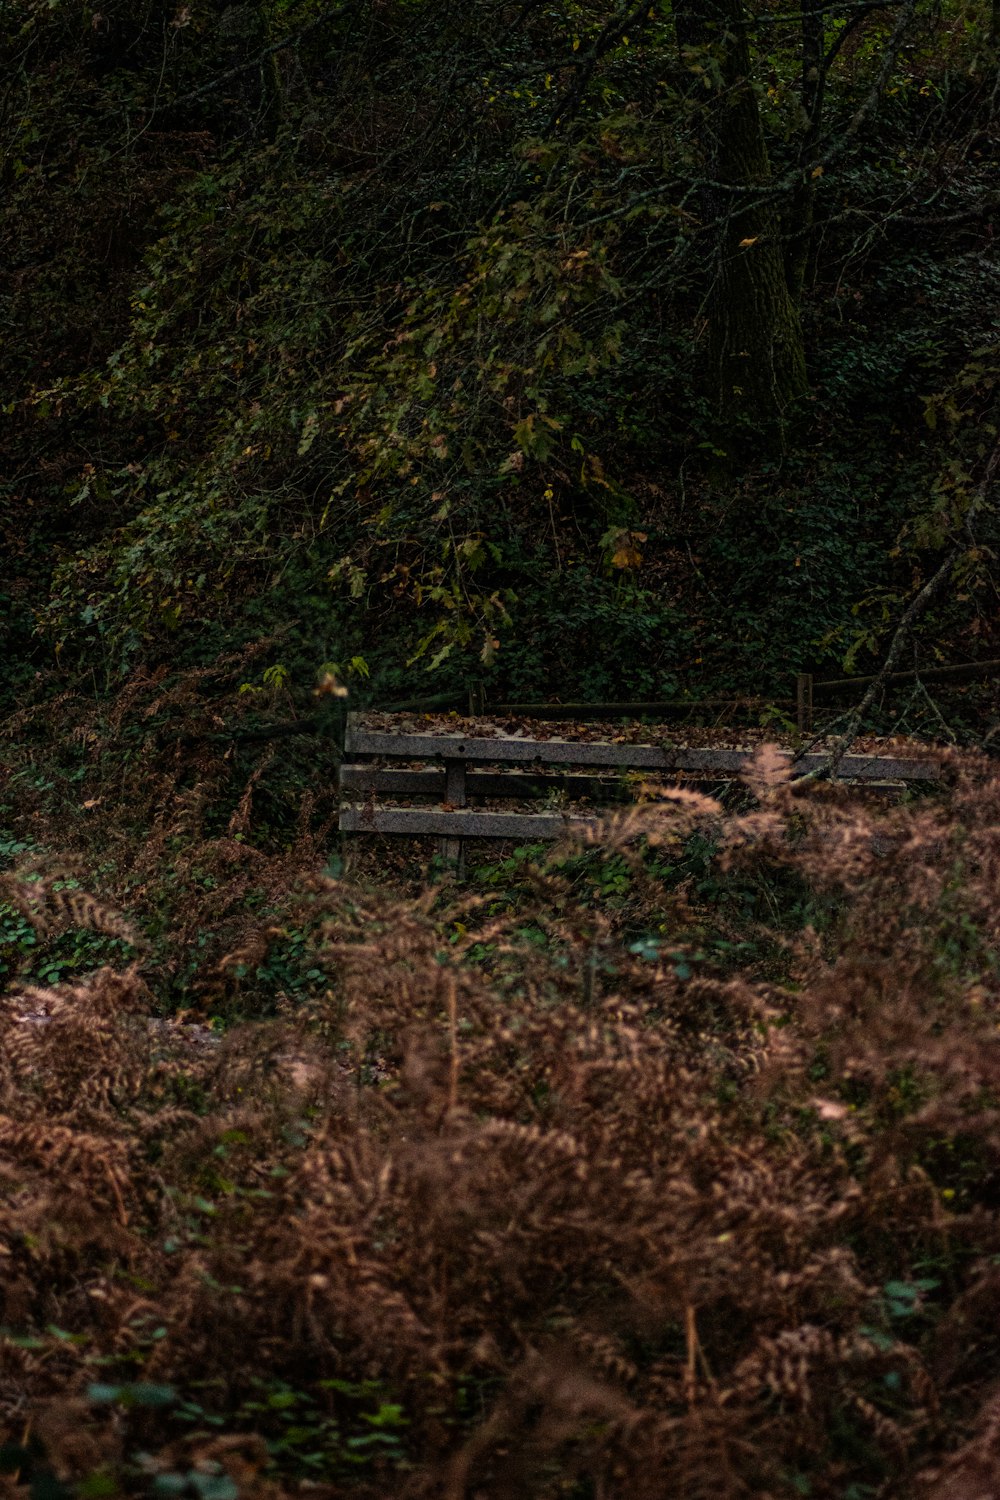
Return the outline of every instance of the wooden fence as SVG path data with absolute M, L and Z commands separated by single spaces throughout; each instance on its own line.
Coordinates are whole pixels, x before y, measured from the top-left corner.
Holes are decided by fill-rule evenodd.
M 794 711 L 800 733 L 811 732 L 814 700 L 842 696 L 871 684 L 870 676 L 816 682 L 810 674 L 798 674 L 795 696 L 771 698 L 757 697 L 566 703 L 536 702 L 487 704 L 482 682 L 472 682 L 463 689 L 376 706 L 379 713 L 422 712 L 453 709 L 475 716 L 531 718 L 542 720 L 636 720 L 695 719 L 740 710 L 761 714 L 776 710 Z M 232 726 L 175 736 L 167 725 L 158 732 L 158 743 L 226 742 L 240 744 L 326 734 L 341 740 L 343 704 L 336 702 L 331 710 L 289 721 L 273 723 L 242 722 Z M 909 682 L 943 682 L 1000 677 L 1000 659 L 888 674 L 887 688 Z
M 738 749 L 677 748 L 666 745 L 535 738 L 499 733 L 484 723 L 476 734 L 447 734 L 435 730 L 399 732 L 366 729 L 360 716 L 348 715 L 340 775 L 341 793 L 357 799 L 342 806 L 339 825 L 343 832 L 438 836 L 446 858 L 460 860 L 464 838 L 530 841 L 558 838 L 570 825 L 592 822 L 592 815 L 554 811 L 524 812 L 489 811 L 468 806 L 470 801 L 499 800 L 528 801 L 554 792 L 571 801 L 583 798 L 605 803 L 621 793 L 624 772 L 683 776 L 701 781 L 734 780 L 752 752 Z M 935 759 L 858 754 L 844 757 L 837 776 L 861 784 L 935 781 L 940 769 Z M 799 775 L 822 769 L 827 756 L 807 753 L 794 762 Z M 436 799 L 438 807 L 386 805 L 378 799 L 386 794 L 407 799 Z
M 487 707 L 481 684 L 471 684 L 468 693 L 470 714 L 490 712 L 498 715 L 543 719 L 581 720 L 603 718 L 640 719 L 688 718 L 708 712 L 783 710 L 793 713 L 800 733 L 809 733 L 813 727 L 814 706 L 817 700 L 835 700 L 867 688 L 875 679 L 872 675 L 818 681 L 811 673 L 799 673 L 795 678 L 795 696 L 762 697 L 755 696 L 586 703 L 509 702 Z M 979 661 L 894 672 L 887 675 L 884 686 L 888 689 L 918 682 L 946 684 L 1000 676 L 1000 659 Z

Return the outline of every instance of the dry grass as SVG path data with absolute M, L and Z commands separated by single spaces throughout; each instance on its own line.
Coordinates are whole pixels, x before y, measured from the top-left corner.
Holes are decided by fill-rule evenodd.
M 785 967 L 780 979 L 677 961 L 705 919 L 690 891 L 661 904 L 662 947 L 633 952 L 596 908 L 582 904 L 560 859 L 526 875 L 516 914 L 452 890 L 408 900 L 315 877 L 308 892 L 324 979 L 297 1008 L 223 1036 L 155 1018 L 141 968 L 98 972 L 69 986 L 12 990 L 0 999 L 0 1406 L 9 1494 L 187 1493 L 208 1500 L 296 1491 L 491 1500 L 517 1496 L 654 1497 L 988 1495 L 1000 1485 L 995 1299 L 1000 1281 L 1000 983 L 997 976 L 1000 785 L 988 765 L 955 761 L 947 798 L 884 811 L 831 786 L 798 794 L 762 749 L 747 777 L 755 800 L 738 814 L 699 794 L 662 798 L 608 819 L 599 847 L 635 860 L 638 834 L 668 848 L 697 828 L 718 838 L 722 869 L 789 874 L 836 906 L 825 929 L 775 930 Z M 123 917 L 78 892 L 62 900 L 52 866 L 15 894 L 38 927 L 71 919 L 123 934 Z

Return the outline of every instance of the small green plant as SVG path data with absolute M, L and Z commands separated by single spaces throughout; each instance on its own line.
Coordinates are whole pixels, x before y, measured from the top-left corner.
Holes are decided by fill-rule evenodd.
M 278 1379 L 254 1377 L 249 1393 L 236 1408 L 223 1413 L 189 1396 L 176 1407 L 176 1420 L 195 1427 L 232 1431 L 249 1430 L 264 1437 L 275 1468 L 283 1474 L 301 1477 L 319 1474 L 346 1477 L 385 1464 L 398 1471 L 406 1466 L 406 1437 L 410 1422 L 401 1405 L 388 1397 L 385 1386 L 377 1381 L 320 1380 L 306 1388 Z
M 30 962 L 38 945 L 38 937 L 34 927 L 24 914 L 4 902 L 0 902 L 0 978 L 8 978 L 20 969 L 23 963 Z

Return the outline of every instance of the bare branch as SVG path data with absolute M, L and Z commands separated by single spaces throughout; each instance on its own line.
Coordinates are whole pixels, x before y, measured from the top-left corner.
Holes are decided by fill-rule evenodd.
M 860 731 L 866 715 L 886 684 L 888 678 L 906 646 L 915 625 L 946 584 L 955 564 L 968 544 L 969 536 L 962 536 L 955 542 L 938 568 L 911 601 L 897 627 L 881 667 L 849 718 L 844 732 L 836 742 L 823 766 L 797 779 L 802 781 L 836 776 L 841 762 Z M 989 457 L 981 480 L 974 493 L 963 523 L 963 531 L 969 534 L 976 518 L 986 504 L 1000 465 L 1000 439 L 998 439 Z
M 647 0 L 642 0 L 631 9 L 609 20 L 586 53 L 572 60 L 578 71 L 574 81 L 553 109 L 547 125 L 548 130 L 572 116 L 582 101 L 584 93 L 598 63 L 605 54 L 631 31 L 645 27 L 653 13 Z
M 166 101 L 161 105 L 154 107 L 153 114 L 161 114 L 181 107 L 212 94 L 236 77 L 257 67 L 269 57 L 295 46 L 306 37 L 330 21 L 346 14 L 352 7 L 353 0 L 338 0 L 337 4 L 329 6 L 311 21 L 294 32 L 264 47 L 252 57 L 216 75 L 207 83 L 178 97 Z

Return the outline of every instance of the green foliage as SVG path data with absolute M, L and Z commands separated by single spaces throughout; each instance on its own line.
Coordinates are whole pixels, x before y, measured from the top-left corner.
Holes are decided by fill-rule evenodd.
M 18 970 L 22 961 L 29 958 L 38 941 L 34 928 L 24 915 L 3 902 L 0 906 L 0 973 L 7 977 Z
M 554 591 L 550 557 L 536 555 L 510 563 L 516 579 L 517 603 L 511 606 L 513 628 L 501 662 L 503 687 L 514 699 L 527 700 L 543 696 L 558 682 L 561 697 L 610 702 L 623 697 L 668 698 L 674 695 L 697 650 L 690 621 L 668 597 L 623 570 L 613 577 L 595 571 L 582 559 L 566 559 Z
M 16 976 L 23 981 L 50 985 L 89 971 L 103 962 L 115 963 L 121 961 L 127 946 L 118 939 L 84 931 L 67 932 L 41 945 L 36 933 L 24 916 L 5 903 L 0 902 L 0 978 L 9 981 Z
M 169 659 L 195 664 L 254 635 L 291 630 L 288 672 L 312 679 L 320 662 L 365 658 L 377 689 L 405 690 L 426 667 L 457 683 L 484 668 L 500 693 L 669 694 L 676 684 L 769 691 L 801 665 L 866 664 L 907 599 L 915 564 L 952 534 L 978 463 L 964 382 L 985 433 L 992 388 L 972 354 L 994 337 L 988 312 L 990 167 L 993 133 L 981 19 L 942 14 L 911 33 L 871 97 L 890 31 L 883 16 L 824 12 L 823 41 L 833 49 L 818 138 L 803 131 L 802 35 L 796 17 L 751 10 L 748 36 L 757 104 L 788 233 L 807 240 L 801 311 L 815 402 L 778 466 L 735 457 L 748 432 L 721 430 L 704 393 L 705 323 L 724 230 L 703 189 L 725 49 L 712 37 L 678 50 L 673 16 L 658 6 L 628 22 L 599 0 L 506 14 L 486 1 L 362 4 L 358 13 L 265 3 L 247 31 L 201 5 L 153 14 L 122 0 L 98 13 L 37 6 L 0 32 L 13 87 L 9 201 L 0 248 L 14 270 L 2 367 L 7 391 L 1 595 L 10 642 L 0 680 L 8 697 L 54 666 L 106 692 L 136 665 Z M 927 621 L 928 644 L 983 644 L 979 589 L 993 567 L 987 527 L 945 612 Z M 802 226 L 796 173 L 815 150 L 825 157 L 809 178 L 811 232 Z M 265 36 L 289 45 L 252 63 Z
M 396 1471 L 406 1468 L 406 1429 L 411 1425 L 401 1406 L 390 1398 L 382 1382 L 323 1378 L 307 1388 L 298 1388 L 277 1377 L 252 1377 L 248 1393 L 235 1409 L 223 1411 L 213 1408 L 210 1389 L 200 1401 L 192 1392 L 185 1395 L 175 1409 L 178 1422 L 202 1430 L 249 1431 L 264 1438 L 273 1464 L 284 1474 L 298 1478 L 321 1475 L 345 1478 L 388 1463 Z
M 178 1398 L 173 1386 L 144 1382 L 131 1382 L 122 1384 L 92 1383 L 87 1390 L 87 1400 L 96 1405 L 118 1405 L 126 1409 L 137 1407 L 149 1407 L 156 1408 L 172 1406 Z

